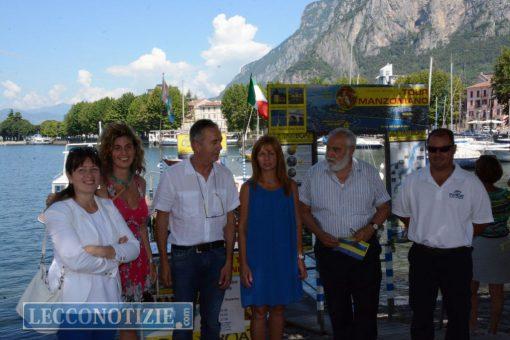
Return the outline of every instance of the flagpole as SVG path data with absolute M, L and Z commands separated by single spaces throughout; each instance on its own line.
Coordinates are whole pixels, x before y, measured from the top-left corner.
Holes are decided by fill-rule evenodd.
M 161 142 L 161 138 L 162 132 L 161 134 L 162 126 L 162 118 L 160 113 L 159 132 L 158 137 L 158 141 L 159 155 L 160 160 L 164 159 L 163 158 L 162 153 Z M 161 86 L 162 88 L 162 94 L 164 90 L 164 86 L 165 82 L 164 77 L 165 73 L 163 71 L 162 76 L 162 82 Z
M 451 57 L 450 62 L 451 60 L 450 67 L 450 130 L 454 131 L 453 130 L 453 65 L 452 54 Z
M 430 108 L 431 91 L 432 77 L 433 61 L 433 57 L 431 55 L 430 59 L 429 72 L 428 87 L 429 103 L 429 110 Z
M 256 130 L 257 140 L 259 137 L 259 123 L 260 117 L 257 113 L 257 121 Z
M 183 80 L 181 80 L 181 85 L 182 93 L 181 91 L 182 105 L 182 113 L 181 130 L 184 122 L 185 116 L 185 114 L 184 93 Z

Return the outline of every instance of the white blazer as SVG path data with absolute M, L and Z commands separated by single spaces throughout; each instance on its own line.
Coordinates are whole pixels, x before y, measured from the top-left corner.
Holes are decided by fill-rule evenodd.
M 68 199 L 54 203 L 44 212 L 43 220 L 47 227 L 48 233 L 52 239 L 54 251 L 54 258 L 49 270 L 48 279 L 52 289 L 56 288 L 62 272 L 64 269 L 63 302 L 86 302 L 91 290 L 93 275 L 107 275 L 114 278 L 120 292 L 121 287 L 118 266 L 121 263 L 133 261 L 138 257 L 140 249 L 139 241 L 135 238 L 125 221 L 111 200 L 95 196 L 95 200 L 102 217 L 110 226 L 108 235 L 101 234 L 101 238 L 108 241 L 115 250 L 117 257 L 113 260 L 93 256 L 84 251 L 83 247 L 89 245 L 99 245 L 99 235 L 91 216 L 72 199 Z M 118 239 L 127 235 L 128 241 L 122 244 L 118 244 Z

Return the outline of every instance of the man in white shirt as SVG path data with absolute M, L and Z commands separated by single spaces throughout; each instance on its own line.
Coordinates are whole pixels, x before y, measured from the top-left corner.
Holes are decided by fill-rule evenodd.
M 403 221 L 408 229 L 408 238 L 414 243 L 409 252 L 409 285 L 410 305 L 413 312 L 411 327 L 411 339 L 434 339 L 433 317 L 438 291 L 441 290 L 448 317 L 446 339 L 469 339 L 470 295 L 470 285 L 472 277 L 472 266 L 471 247 L 473 236 L 481 233 L 488 223 L 493 222 L 490 199 L 482 183 L 472 174 L 462 169 L 453 161 L 456 148 L 452 131 L 445 129 L 436 129 L 429 134 L 427 144 L 429 166 L 413 173 L 406 178 L 393 203 L 393 213 Z
M 349 129 L 337 128 L 329 133 L 327 145 L 326 160 L 317 163 L 311 168 L 300 189 L 301 215 L 303 222 L 317 237 L 315 251 L 319 273 L 324 287 L 326 300 L 334 334 L 334 339 L 354 339 L 373 340 L 377 339 L 377 316 L 381 278 L 381 266 L 379 257 L 381 250 L 376 233 L 390 213 L 389 196 L 377 170 L 371 165 L 353 157 L 356 145 L 356 137 Z M 357 241 L 369 242 L 369 248 L 363 259 L 357 259 L 338 251 L 339 239 L 353 238 Z
M 201 322 L 201 339 L 219 339 L 220 325 L 218 318 L 225 290 L 230 284 L 232 268 L 235 228 L 233 211 L 239 204 L 238 193 L 230 170 L 217 162 L 221 149 L 222 136 L 217 125 L 210 120 L 202 119 L 194 123 L 190 130 L 190 139 L 194 154 L 191 158 L 171 167 L 161 176 L 155 196 L 154 205 L 156 211 L 157 241 L 160 258 L 160 274 L 163 285 L 173 285 L 175 302 L 195 302 L 199 294 Z M 174 331 L 174 339 L 192 339 L 192 331 Z M 169 263 L 166 249 L 168 240 L 171 244 L 171 255 Z

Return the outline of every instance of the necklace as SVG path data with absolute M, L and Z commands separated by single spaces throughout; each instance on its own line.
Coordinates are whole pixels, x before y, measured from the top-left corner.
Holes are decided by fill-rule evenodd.
M 130 173 L 127 179 L 127 180 L 120 179 L 115 176 L 112 173 L 111 177 L 113 181 L 117 184 L 119 184 L 125 187 L 126 188 L 128 188 L 133 178 L 133 173 Z

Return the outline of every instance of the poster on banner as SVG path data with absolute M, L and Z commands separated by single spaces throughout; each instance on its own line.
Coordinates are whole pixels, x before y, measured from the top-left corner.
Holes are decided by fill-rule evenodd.
M 428 125 L 428 90 L 422 85 L 381 86 L 375 85 L 308 85 L 306 89 L 306 103 L 307 131 L 314 132 L 318 135 L 326 134 L 336 127 L 346 127 L 356 133 L 371 134 L 378 134 L 393 131 L 425 130 Z
M 269 104 L 270 117 L 269 120 L 269 130 L 270 130 L 276 133 L 303 133 L 307 131 L 306 96 L 306 85 L 286 84 L 268 84 Z
M 391 182 L 391 197 L 395 197 L 399 190 L 405 177 L 412 172 L 420 169 L 426 166 L 426 153 L 425 149 L 426 131 L 411 131 L 406 133 L 393 133 L 388 135 L 390 151 L 390 166 L 389 171 Z
M 312 144 L 297 145 L 299 144 L 282 144 L 282 150 L 284 155 L 287 172 L 288 176 L 296 182 L 298 186 L 300 186 L 312 164 Z
M 270 134 L 278 139 L 281 144 L 288 176 L 296 182 L 300 186 L 308 170 L 313 164 L 313 155 L 312 153 L 313 133 L 275 133 L 270 128 Z

